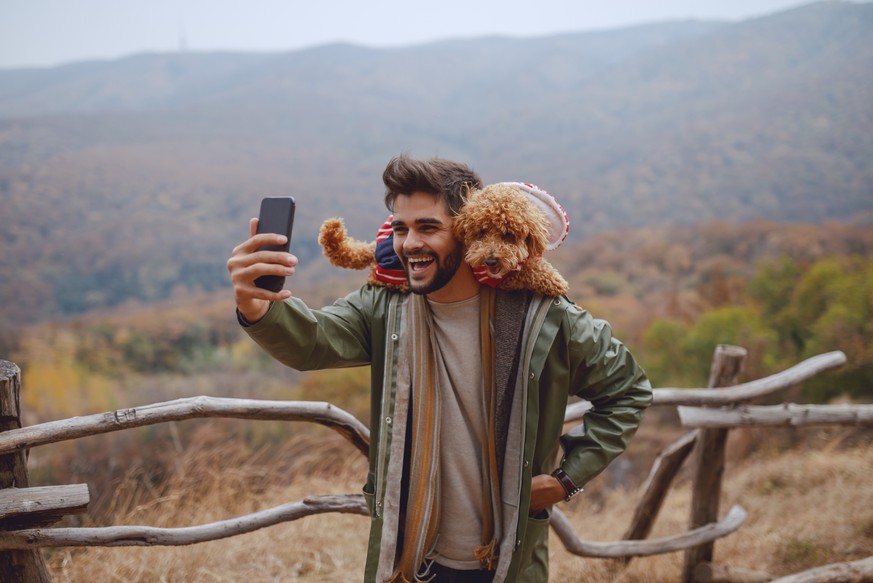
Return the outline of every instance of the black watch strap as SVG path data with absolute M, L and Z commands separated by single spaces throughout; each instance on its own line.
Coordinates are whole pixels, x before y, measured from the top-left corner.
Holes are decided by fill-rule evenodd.
M 570 477 L 561 467 L 553 471 L 551 475 L 559 481 L 564 489 L 566 494 L 565 501 L 569 501 L 574 496 L 583 491 L 583 487 L 577 487 Z

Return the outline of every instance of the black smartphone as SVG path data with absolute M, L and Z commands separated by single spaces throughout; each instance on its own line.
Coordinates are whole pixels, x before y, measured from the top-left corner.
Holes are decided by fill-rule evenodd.
M 273 233 L 282 234 L 287 237 L 287 242 L 283 245 L 265 245 L 260 249 L 264 250 L 289 252 L 296 204 L 294 197 L 268 197 L 263 199 L 261 203 L 257 233 Z M 255 279 L 255 286 L 275 292 L 281 291 L 284 286 L 285 276 L 267 275 Z

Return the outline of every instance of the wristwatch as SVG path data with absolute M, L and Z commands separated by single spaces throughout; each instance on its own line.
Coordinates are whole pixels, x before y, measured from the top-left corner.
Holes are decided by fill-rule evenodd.
M 570 477 L 563 469 L 559 467 L 550 474 L 559 481 L 564 489 L 566 494 L 564 501 L 568 501 L 573 497 L 583 491 L 583 487 L 577 487 Z

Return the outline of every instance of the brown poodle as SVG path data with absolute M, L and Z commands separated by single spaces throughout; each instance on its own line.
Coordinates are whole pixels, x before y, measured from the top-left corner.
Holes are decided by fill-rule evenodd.
M 545 214 L 522 189 L 544 193 L 532 186 L 519 183 L 499 183 L 473 191 L 455 219 L 455 235 L 467 247 L 466 259 L 481 283 L 507 289 L 526 289 L 548 296 L 556 297 L 567 293 L 568 284 L 552 265 L 541 257 L 542 251 L 556 247 L 567 233 L 555 229 Z M 368 278 L 368 284 L 387 287 L 404 292 L 408 291 L 408 285 L 399 262 L 391 249 L 390 217 L 379 231 L 376 242 L 363 242 L 350 238 L 341 219 L 328 219 L 321 226 L 318 239 L 325 255 L 334 266 L 354 269 L 371 268 Z
M 516 183 L 498 183 L 472 192 L 455 221 L 454 228 L 456 237 L 465 243 L 466 251 L 465 259 L 477 275 L 486 274 L 490 279 L 500 280 L 498 287 L 505 289 L 527 289 L 551 297 L 563 295 L 569 290 L 567 282 L 550 263 L 542 258 L 542 253 L 548 248 L 550 237 L 550 223 L 544 212 L 526 195 Z

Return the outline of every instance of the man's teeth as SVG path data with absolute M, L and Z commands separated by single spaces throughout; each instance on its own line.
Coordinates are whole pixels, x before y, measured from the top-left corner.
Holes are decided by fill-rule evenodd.
M 434 260 L 428 257 L 410 257 L 408 259 L 411 269 L 416 270 L 425 268 L 429 264 Z

